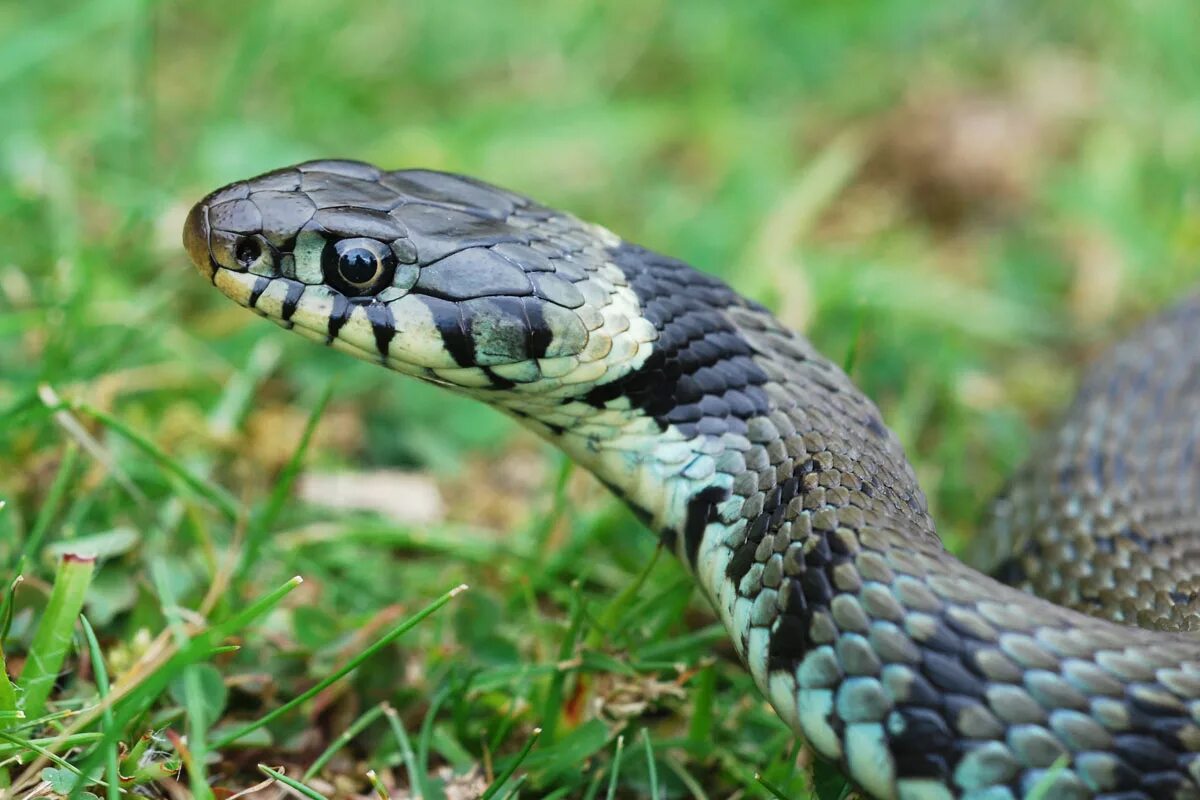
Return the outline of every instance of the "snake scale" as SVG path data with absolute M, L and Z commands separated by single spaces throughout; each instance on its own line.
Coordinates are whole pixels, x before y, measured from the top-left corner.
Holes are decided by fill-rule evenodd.
M 1200 798 L 1200 643 L 1185 631 L 1200 627 L 1198 524 L 1200 520 L 1200 298 L 1184 301 L 1149 323 L 1092 368 L 1074 405 L 997 505 L 990 559 L 1011 587 L 968 567 L 944 550 L 903 449 L 873 403 L 805 339 L 713 277 L 533 200 L 470 178 L 425 170 L 386 171 L 352 160 L 303 163 L 232 184 L 205 197 L 188 215 L 183 241 L 197 269 L 230 299 L 287 328 L 386 367 L 482 400 L 514 416 L 591 471 L 631 507 L 693 573 L 763 693 L 786 723 L 871 797 L 908 800 L 1020 798 L 1038 786 L 1045 798 Z

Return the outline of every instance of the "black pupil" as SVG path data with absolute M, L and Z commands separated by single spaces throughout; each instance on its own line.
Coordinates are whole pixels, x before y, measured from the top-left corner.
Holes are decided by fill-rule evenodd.
M 261 254 L 261 246 L 257 239 L 249 237 L 244 237 L 237 243 L 235 256 L 239 263 L 247 266 L 254 262 Z
M 339 271 L 342 277 L 350 283 L 359 284 L 365 283 L 375 276 L 377 269 L 377 260 L 371 252 L 364 248 L 353 248 L 341 254 L 339 260 Z

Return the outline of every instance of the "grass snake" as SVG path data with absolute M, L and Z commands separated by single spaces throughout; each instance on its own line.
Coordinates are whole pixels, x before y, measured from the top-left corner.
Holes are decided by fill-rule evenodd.
M 873 798 L 920 800 L 1017 798 L 1042 785 L 1048 798 L 1200 798 L 1200 642 L 1186 632 L 1200 627 L 1200 554 L 1195 543 L 1200 499 L 1200 299 L 1186 300 L 1153 320 L 1092 367 L 1072 408 L 1000 499 L 984 557 L 1009 586 L 968 567 L 944 549 L 901 445 L 871 401 L 805 339 L 715 278 L 533 200 L 467 177 L 425 170 L 385 171 L 359 161 L 307 162 L 232 184 L 205 197 L 188 214 L 183 242 L 197 269 L 229 298 L 284 327 L 386 367 L 481 400 L 515 417 L 592 472 L 630 506 L 694 574 L 756 682 L 783 720 Z

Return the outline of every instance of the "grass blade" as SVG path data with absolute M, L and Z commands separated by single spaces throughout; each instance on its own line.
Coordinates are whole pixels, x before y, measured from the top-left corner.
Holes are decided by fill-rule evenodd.
M 189 664 L 182 669 L 188 735 L 186 750 L 180 748 L 179 752 L 185 763 L 193 796 L 202 799 L 212 797 L 206 775 L 207 736 L 209 724 L 204 699 L 204 691 L 200 681 L 197 664 Z M 179 612 L 177 599 L 174 595 L 163 562 L 155 560 L 150 566 L 150 574 L 173 636 L 180 651 L 185 651 L 191 641 Z
M 164 691 L 172 678 L 180 674 L 185 666 L 208 658 L 217 644 L 238 632 L 272 609 L 289 593 L 303 582 L 298 575 L 222 622 L 202 631 L 192 638 L 184 650 L 162 656 L 144 667 L 144 673 L 136 681 L 115 686 L 107 702 L 113 708 L 115 719 L 112 736 L 124 729 Z M 77 733 L 85 726 L 91 723 L 102 711 L 105 706 L 101 705 L 78 715 L 62 736 L 45 740 L 51 753 L 76 746 L 81 742 L 101 741 L 106 744 L 116 740 L 104 733 Z M 40 755 L 21 774 L 13 786 L 20 787 L 34 781 L 47 759 Z M 83 771 L 88 774 L 95 766 L 102 750 L 98 749 L 85 762 Z M 4 756 L 4 746 L 0 744 L 0 756 Z
M 114 728 L 114 721 L 111 707 L 106 705 L 101 713 L 102 730 L 106 738 L 106 744 L 101 748 L 104 750 L 105 772 L 107 776 L 107 800 L 117 800 L 120 795 L 120 772 L 118 748 L 115 740 L 119 734 Z M 99 643 L 92 626 L 85 615 L 80 615 L 80 621 L 88 646 L 99 698 L 103 702 L 108 696 L 110 688 L 107 670 Z
M 333 384 L 329 382 L 323 391 L 307 420 L 296 447 L 289 459 L 281 471 L 266 502 L 252 518 L 249 528 L 245 563 L 254 563 L 263 538 L 273 524 L 283 506 L 289 499 L 293 485 L 299 473 L 313 435 L 333 393 Z
M 265 774 L 311 800 L 328 800 L 325 796 L 301 782 L 291 778 L 285 775 L 280 771 L 275 770 L 262 764 L 258 764 L 258 769 Z
M 689 747 L 700 753 L 706 753 L 711 751 L 715 718 L 714 708 L 717 676 L 715 668 L 711 664 L 699 670 L 692 683 L 692 713 L 687 735 Z
M 397 712 L 390 705 L 385 707 L 385 714 L 396 738 L 400 748 L 402 759 L 408 772 L 411 793 L 414 800 L 422 800 L 426 796 L 425 777 L 424 771 L 418 769 L 415 755 L 412 748 L 410 739 Z
M 480 797 L 480 800 L 490 800 L 509 780 L 529 754 L 541 733 L 541 728 L 535 728 L 522 749 L 505 769 L 491 784 Z
M 657 769 L 648 729 L 642 728 L 642 736 L 645 752 L 650 783 L 651 796 L 652 800 L 659 800 L 660 796 L 658 782 Z
M 387 707 L 383 703 L 373 707 L 359 717 L 353 722 L 340 734 L 329 745 L 313 762 L 303 775 L 301 780 L 308 780 L 319 773 L 341 748 L 345 746 L 356 736 L 364 730 L 384 713 Z
M 764 788 L 773 796 L 779 800 L 789 800 L 788 796 L 781 789 L 770 782 L 759 773 L 755 773 L 753 777 L 755 781 L 759 783 Z
M 228 521 L 235 521 L 239 518 L 241 511 L 240 503 L 226 490 L 193 474 L 177 461 L 163 451 L 153 442 L 117 418 L 101 410 L 86 404 L 80 404 L 74 407 L 99 421 L 107 428 L 119 434 L 177 478 L 195 493 L 219 510 Z
M 1036 784 L 1032 787 L 1026 796 L 1026 800 L 1047 800 L 1051 797 L 1050 793 L 1053 789 L 1059 777 L 1069 764 L 1071 759 L 1064 754 L 1058 758 L 1046 771 Z
M 97 732 L 87 732 L 67 736 L 49 737 L 33 739 L 22 739 L 14 737 L 19 744 L 10 740 L 4 743 L 0 743 L 0 758 L 6 758 L 24 752 L 32 750 L 39 752 L 38 748 L 52 748 L 57 750 L 88 745 L 104 739 L 104 734 Z M 50 760 L 48 755 L 46 760 Z
M 22 551 L 22 557 L 26 563 L 33 563 L 36 559 L 38 550 L 49 527 L 60 507 L 68 485 L 74 475 L 80 449 L 74 442 L 70 442 L 67 446 L 57 472 L 37 515 L 33 527 L 26 538 Z
M 241 727 L 211 744 L 214 749 L 221 749 L 289 712 L 354 670 L 362 663 L 445 605 L 452 599 L 468 588 L 464 583 L 452 589 L 417 613 L 398 624 L 382 637 L 366 648 L 340 668 L 304 692 L 255 721 Z
M 615 798 L 623 748 L 624 735 L 620 735 L 617 739 L 617 742 L 612 764 L 612 769 L 606 795 L 606 800 L 614 800 Z
M 556 670 L 547 690 L 542 710 L 543 729 L 548 741 L 554 741 L 560 717 L 563 712 L 564 690 L 573 670 L 564 668 Z M 572 584 L 570 621 L 561 642 L 557 656 L 557 664 L 562 665 L 568 663 L 575 651 L 585 620 L 586 605 L 580 595 L 578 581 Z
M 46 609 L 35 633 L 18 684 L 23 691 L 23 710 L 27 717 L 33 718 L 41 715 L 72 642 L 74 627 L 82 609 L 85 595 L 95 567 L 94 559 L 68 555 L 61 560 Z
M 0 612 L 0 712 L 7 714 L 16 714 L 25 715 L 19 710 L 15 688 L 8 677 L 4 647 L 4 641 L 7 637 L 12 620 L 14 605 L 14 596 L 16 588 L 22 581 L 22 577 L 18 575 L 11 583 L 5 596 L 3 606 Z
M 664 548 L 657 547 L 641 572 L 620 591 L 597 616 L 596 623 L 586 641 L 588 648 L 597 648 L 602 645 L 607 635 L 612 631 L 620 628 L 620 622 L 636 599 L 657 563 Z
M 366 776 L 369 782 L 376 793 L 379 800 L 391 800 L 390 795 L 386 787 L 379 778 L 377 774 L 374 770 L 368 770 Z

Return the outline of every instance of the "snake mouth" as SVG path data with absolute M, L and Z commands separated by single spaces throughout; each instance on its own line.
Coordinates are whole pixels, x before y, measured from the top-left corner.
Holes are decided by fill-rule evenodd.
M 397 353 L 388 354 L 380 349 L 377 340 L 364 341 L 358 325 L 347 324 L 354 307 L 365 303 L 349 301 L 324 287 L 310 285 L 284 277 L 269 277 L 213 264 L 212 283 L 223 294 L 234 302 L 287 329 L 294 330 L 310 340 L 338 348 L 363 359 L 381 362 L 394 369 L 427 377 L 419 365 L 406 363 Z
M 272 279 L 244 272 L 234 271 L 211 262 L 213 269 L 212 282 L 222 293 L 240 305 L 255 311 L 266 316 L 270 316 L 266 310 L 257 308 L 257 302 Z M 290 325 L 291 320 L 279 319 L 281 323 Z

